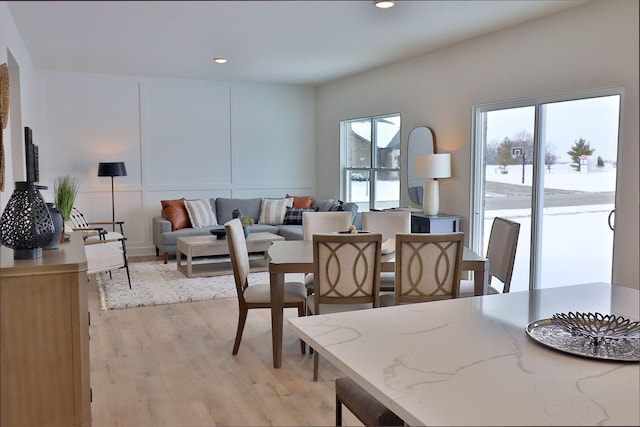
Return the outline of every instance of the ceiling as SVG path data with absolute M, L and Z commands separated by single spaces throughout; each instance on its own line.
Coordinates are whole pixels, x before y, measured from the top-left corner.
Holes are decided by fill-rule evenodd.
M 396 6 L 388 10 L 377 9 L 370 0 L 324 1 L 50 1 L 34 2 L 8 1 L 8 6 L 37 70 L 47 70 L 234 81 L 316 85 L 408 58 L 479 35 L 514 25 L 584 3 L 580 0 L 514 1 L 396 1 Z M 213 64 L 212 57 L 226 56 L 230 62 L 223 65 Z

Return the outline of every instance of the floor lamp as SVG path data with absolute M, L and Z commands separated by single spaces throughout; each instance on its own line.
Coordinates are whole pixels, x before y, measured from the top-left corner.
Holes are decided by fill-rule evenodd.
M 113 231 L 115 231 L 115 218 L 114 195 L 114 183 L 113 178 L 116 176 L 127 176 L 126 168 L 124 162 L 100 162 L 98 169 L 98 177 L 104 177 L 106 176 L 111 177 L 112 209 L 112 213 Z
M 451 157 L 450 153 L 444 153 L 440 154 L 424 154 L 414 156 L 414 177 L 426 178 L 423 189 L 423 208 L 425 215 L 437 215 L 439 211 L 439 184 L 436 178 L 447 178 L 451 176 Z

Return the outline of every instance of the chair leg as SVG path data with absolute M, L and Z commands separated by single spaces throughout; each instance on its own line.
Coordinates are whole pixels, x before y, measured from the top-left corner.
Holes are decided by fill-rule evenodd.
M 303 302 L 298 305 L 298 317 L 305 317 L 306 307 L 304 302 Z M 301 339 L 300 338 L 301 350 L 301 354 L 304 355 L 306 354 L 306 343 Z
M 128 265 L 128 257 L 126 247 L 125 239 L 122 239 L 122 248 L 124 260 L 124 266 L 126 270 L 128 281 L 129 288 L 132 289 L 131 284 L 130 273 Z
M 306 314 L 307 316 L 311 316 L 312 315 L 309 309 L 309 306 L 307 306 L 306 309 Z M 309 346 L 309 354 L 314 354 L 314 350 L 313 347 Z
M 235 355 L 238 353 L 239 348 L 242 337 L 243 331 L 246 321 L 248 310 L 246 307 L 239 307 L 239 315 L 237 331 L 233 349 L 232 354 Z
M 335 424 L 337 427 L 342 426 L 342 403 L 336 393 L 336 401 L 335 406 L 336 404 L 335 414 L 336 418 L 335 420 Z
M 313 381 L 317 381 L 318 379 L 319 359 L 319 355 L 317 351 L 315 351 L 314 354 L 314 364 Z
M 156 253 L 156 257 L 158 257 L 160 255 L 159 250 L 159 249 L 157 246 L 155 249 Z
M 126 262 L 124 268 L 125 266 L 128 282 L 129 288 L 132 289 L 130 275 L 129 267 L 128 266 L 128 262 Z
M 168 262 L 168 252 L 164 252 L 163 256 L 164 260 L 164 264 L 167 264 Z

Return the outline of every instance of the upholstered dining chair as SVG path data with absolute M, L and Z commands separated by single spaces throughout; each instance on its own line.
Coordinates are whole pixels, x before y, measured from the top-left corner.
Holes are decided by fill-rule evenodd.
M 313 239 L 314 283 L 314 292 L 307 297 L 307 309 L 310 315 L 315 315 L 379 307 L 380 254 L 381 250 L 381 233 L 361 233 L 359 234 L 314 234 Z M 313 379 L 317 382 L 319 361 L 317 351 L 314 351 L 314 366 Z
M 395 235 L 398 233 L 411 233 L 411 215 L 410 211 L 377 211 L 375 212 L 362 212 L 361 217 L 362 229 L 369 231 L 378 232 L 382 233 L 383 253 L 387 247 L 395 248 Z M 395 272 L 381 272 L 380 287 L 381 292 L 385 292 L 394 291 L 395 285 Z
M 312 241 L 313 235 L 318 234 L 330 233 L 337 231 L 346 231 L 352 223 L 352 217 L 351 212 L 345 211 L 333 211 L 329 212 L 302 212 L 303 241 Z M 305 276 L 304 282 L 309 295 L 313 292 L 314 282 L 314 276 L 312 272 Z
M 235 218 L 225 223 L 225 228 L 237 293 L 239 306 L 239 316 L 237 330 L 232 354 L 236 355 L 239 349 L 246 320 L 249 309 L 264 308 L 271 308 L 270 283 L 250 284 L 248 278 L 250 271 L 249 257 L 243 228 L 239 219 Z M 297 308 L 299 316 L 305 316 L 306 290 L 303 283 L 297 282 L 286 282 L 284 290 L 284 308 Z M 301 352 L 305 355 L 305 344 L 301 339 Z
M 489 281 L 488 294 L 507 293 L 510 291 L 510 287 L 514 265 L 518 239 L 520 227 L 519 223 L 501 217 L 497 217 L 493 219 L 486 256 L 489 260 Z M 460 297 L 474 296 L 474 288 L 473 281 L 469 280 L 461 280 L 460 291 Z M 502 290 L 499 289 L 491 282 L 494 277 L 502 282 Z
M 111 278 L 111 271 L 121 268 L 125 268 L 127 276 L 129 288 L 131 289 L 131 280 L 126 249 L 125 237 L 118 239 L 105 240 L 95 239 L 86 239 L 84 248 L 87 261 L 87 274 L 92 275 L 104 272 L 108 272 Z
M 386 294 L 381 296 L 381 306 L 387 306 L 397 304 L 425 302 L 457 298 L 459 293 L 464 233 L 414 233 L 410 234 L 400 233 L 396 235 L 395 274 L 395 294 Z
M 348 211 L 337 211 L 333 212 L 302 212 L 303 241 L 312 241 L 314 234 L 319 234 L 330 233 L 336 231 L 346 231 L 352 223 L 352 214 Z

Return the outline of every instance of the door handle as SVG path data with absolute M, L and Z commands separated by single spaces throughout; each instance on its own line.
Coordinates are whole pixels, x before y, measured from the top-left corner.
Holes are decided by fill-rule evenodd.
M 612 217 L 613 217 L 615 213 L 615 209 L 614 209 L 609 213 L 608 218 L 608 222 L 609 228 L 613 231 L 615 231 L 615 226 L 616 225 L 612 224 Z

